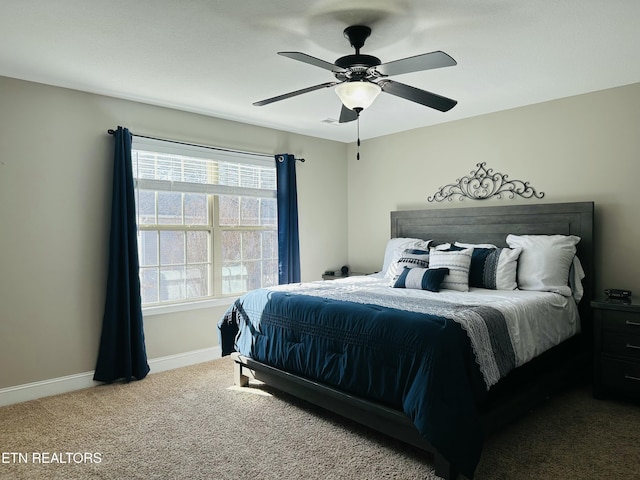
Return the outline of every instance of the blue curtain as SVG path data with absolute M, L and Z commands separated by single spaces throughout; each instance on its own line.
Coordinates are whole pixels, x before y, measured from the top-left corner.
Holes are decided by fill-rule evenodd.
M 107 287 L 101 339 L 94 380 L 107 383 L 122 379 L 128 381 L 144 378 L 150 370 L 147 361 L 144 337 L 140 289 L 134 190 L 131 153 L 131 134 L 127 128 L 118 127 L 114 135 L 115 143 L 113 187 Z
M 279 284 L 284 284 L 300 282 L 300 263 L 297 194 L 296 171 L 296 161 L 294 156 L 289 154 L 276 154 L 277 190 L 278 232 L 278 254 Z

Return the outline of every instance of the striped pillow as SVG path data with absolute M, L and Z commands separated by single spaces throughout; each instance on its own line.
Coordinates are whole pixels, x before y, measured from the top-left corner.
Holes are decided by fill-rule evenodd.
M 455 290 L 465 292 L 469 291 L 469 274 L 472 255 L 474 248 L 468 248 L 457 251 L 440 251 L 432 248 L 430 251 L 429 265 L 431 269 L 444 268 L 449 268 L 449 273 L 444 277 L 441 288 Z
M 404 267 L 402 271 L 393 285 L 394 288 L 421 289 L 435 292 L 439 291 L 445 275 L 450 271 L 446 268 L 431 269 L 427 268 L 412 268 Z
M 517 267 L 517 262 L 521 252 L 522 248 L 500 248 L 490 245 L 483 245 L 479 244 L 474 246 L 470 268 L 469 281 L 469 287 L 475 287 L 496 290 L 512 290 L 517 289 L 516 275 Z M 461 244 L 457 243 L 450 249 L 459 251 L 470 246 L 469 244 Z

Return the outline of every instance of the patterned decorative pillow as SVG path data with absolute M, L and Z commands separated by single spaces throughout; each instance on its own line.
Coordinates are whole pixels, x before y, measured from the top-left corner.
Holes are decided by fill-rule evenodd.
M 477 243 L 474 247 L 471 261 L 469 277 L 469 286 L 472 287 L 496 290 L 513 290 L 517 289 L 517 262 L 521 252 L 522 248 L 498 248 L 492 245 L 487 244 L 483 246 Z M 449 249 L 452 251 L 458 251 L 464 249 L 463 245 L 468 245 L 468 249 L 472 244 L 461 244 L 457 242 Z
M 412 268 L 404 267 L 402 271 L 392 286 L 395 288 L 420 289 L 435 292 L 439 291 L 445 275 L 449 273 L 449 268 L 443 268 L 434 269 L 424 268 Z
M 428 268 L 429 264 L 429 251 L 420 249 L 405 249 L 396 263 L 396 272 L 402 272 L 403 267 L 414 268 L 418 267 L 421 268 Z
M 472 257 L 470 273 L 470 286 L 495 290 L 513 290 L 517 289 L 517 262 L 522 250 L 519 248 L 498 248 L 496 249 L 475 249 Z
M 455 251 L 441 251 L 434 249 L 430 249 L 429 266 L 431 269 L 448 268 L 449 272 L 443 280 L 441 288 L 455 290 L 465 292 L 469 291 L 469 276 L 473 247 L 461 250 Z

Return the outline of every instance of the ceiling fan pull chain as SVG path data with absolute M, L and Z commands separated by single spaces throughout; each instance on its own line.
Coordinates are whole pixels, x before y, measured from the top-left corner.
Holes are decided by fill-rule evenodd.
M 358 149 L 357 150 L 357 160 L 360 160 L 360 137 L 359 118 L 360 118 L 358 114 L 357 121 L 357 145 Z
M 356 112 L 357 116 L 357 160 L 360 160 L 360 143 L 361 145 L 360 136 L 360 113 L 362 110 L 362 108 L 355 108 L 354 111 Z

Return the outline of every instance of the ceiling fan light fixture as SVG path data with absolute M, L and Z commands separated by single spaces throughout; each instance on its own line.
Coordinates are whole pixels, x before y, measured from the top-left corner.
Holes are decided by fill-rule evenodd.
M 361 110 L 368 108 L 370 106 L 381 91 L 381 87 L 375 83 L 367 81 L 351 81 L 349 82 L 343 82 L 336 86 L 335 90 L 342 102 L 344 106 L 352 110 L 360 109 Z

